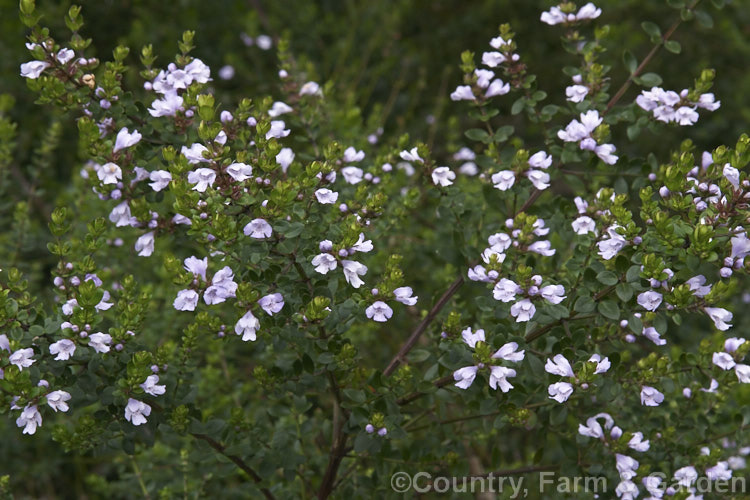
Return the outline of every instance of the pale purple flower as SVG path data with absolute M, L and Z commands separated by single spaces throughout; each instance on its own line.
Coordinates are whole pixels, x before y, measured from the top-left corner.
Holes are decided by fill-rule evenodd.
M 579 217 L 574 221 L 572 223 L 572 227 L 576 234 L 580 235 L 584 235 L 590 232 L 595 233 L 596 231 L 596 224 L 594 220 L 590 217 L 584 215 Z
M 534 242 L 528 246 L 528 250 L 535 253 L 545 256 L 551 256 L 555 254 L 556 250 L 551 247 L 551 242 L 547 240 L 541 240 Z
M 471 327 L 468 327 L 462 331 L 462 338 L 467 345 L 472 348 L 475 348 L 477 342 L 486 342 L 484 329 L 479 329 L 474 332 L 472 331 Z
M 471 386 L 476 376 L 478 370 L 478 366 L 467 366 L 454 371 L 453 377 L 456 382 L 455 386 L 462 389 L 466 389 Z
M 16 420 L 16 425 L 24 428 L 22 433 L 31 435 L 35 434 L 37 427 L 42 426 L 42 417 L 36 405 L 27 405 L 23 410 L 20 416 Z
M 510 313 L 515 319 L 516 317 L 516 322 L 525 322 L 530 320 L 534 316 L 536 309 L 532 302 L 528 299 L 524 299 L 518 302 L 517 302 L 511 306 Z
M 290 133 L 290 130 L 285 128 L 286 125 L 284 121 L 280 120 L 275 120 L 270 123 L 271 126 L 269 130 L 266 134 L 266 139 L 287 137 Z
M 285 103 L 278 101 L 273 103 L 271 108 L 268 112 L 269 117 L 275 118 L 281 115 L 292 112 L 294 109 Z
M 664 396 L 661 392 L 654 388 L 649 386 L 643 386 L 640 394 L 641 400 L 641 404 L 645 406 L 659 406 L 664 400 Z
M 416 305 L 418 298 L 417 296 L 413 296 L 413 291 L 411 287 L 406 286 L 397 288 L 393 291 L 395 299 L 405 305 L 410 306 Z
M 247 236 L 257 239 L 269 238 L 272 234 L 272 228 L 268 222 L 261 218 L 256 218 L 247 224 L 243 229 L 243 233 Z
M 192 189 L 202 193 L 206 191 L 208 187 L 212 186 L 216 178 L 216 174 L 214 170 L 209 168 L 199 168 L 194 171 L 189 172 L 188 177 L 188 182 L 195 185 Z
M 284 299 L 281 293 L 273 293 L 265 296 L 261 298 L 258 302 L 260 306 L 267 314 L 272 316 L 277 313 L 281 311 L 285 303 Z
M 282 168 L 283 172 L 287 173 L 286 172 L 291 164 L 294 160 L 295 154 L 291 148 L 286 147 L 281 149 L 279 153 L 276 156 L 276 161 Z
M 127 127 L 121 128 L 116 137 L 115 145 L 113 149 L 113 154 L 121 150 L 126 148 L 131 147 L 136 144 L 141 140 L 142 136 L 136 129 L 131 134 Z
M 242 336 L 242 341 L 256 341 L 256 333 L 260 327 L 260 321 L 248 310 L 237 322 L 235 325 L 235 333 Z
M 131 422 L 133 425 L 138 426 L 146 423 L 147 421 L 146 417 L 150 415 L 151 411 L 150 405 L 132 398 L 129 398 L 125 410 L 125 416 L 126 420 Z
M 735 367 L 736 363 L 731 355 L 725 352 L 714 352 L 712 358 L 713 364 L 724 370 L 729 370 Z
M 337 201 L 339 193 L 326 188 L 321 188 L 316 190 L 314 194 L 318 202 L 322 204 L 333 204 Z
M 166 390 L 166 385 L 157 385 L 159 381 L 159 375 L 153 374 L 147 377 L 144 383 L 140 384 L 140 387 L 148 394 L 153 396 L 157 396 L 165 394 Z
M 204 294 L 204 300 L 208 305 L 212 305 L 222 303 L 228 298 L 233 298 L 238 287 L 237 283 L 233 281 L 233 271 L 229 266 L 225 266 L 214 274 L 212 278 L 212 284 L 206 290 Z
M 76 346 L 74 342 L 68 339 L 62 339 L 54 343 L 49 346 L 49 352 L 53 355 L 58 355 L 53 359 L 58 360 L 67 360 L 72 357 L 76 349 Z
M 491 68 L 494 68 L 506 61 L 506 57 L 502 53 L 495 51 L 489 52 L 484 52 L 482 56 L 482 64 Z
M 417 149 L 419 148 L 415 147 L 410 150 L 405 150 L 400 152 L 400 157 L 404 160 L 410 162 L 415 162 L 424 163 L 424 160 L 420 156 Z
M 100 332 L 98 332 L 88 336 L 89 341 L 88 345 L 92 348 L 98 353 L 106 353 L 110 351 L 110 345 L 112 341 L 111 335 Z
M 23 348 L 15 351 L 9 356 L 8 361 L 10 363 L 17 366 L 20 370 L 30 367 L 36 360 L 32 359 L 34 352 L 32 348 Z
M 368 268 L 364 265 L 358 262 L 349 260 L 342 260 L 341 263 L 346 281 L 351 284 L 354 288 L 358 288 L 365 282 L 358 276 L 366 274 Z
M 326 274 L 337 267 L 337 261 L 335 257 L 328 253 L 322 253 L 313 258 L 312 263 L 318 273 L 322 274 Z
M 506 303 L 514 301 L 517 294 L 521 293 L 523 290 L 518 284 L 511 280 L 502 277 L 495 285 L 493 292 L 494 299 Z
M 242 182 L 248 179 L 252 176 L 253 171 L 252 166 L 242 163 L 237 162 L 233 163 L 226 167 L 227 174 L 231 176 L 235 181 Z
M 514 387 L 509 383 L 507 379 L 516 376 L 516 371 L 513 369 L 500 366 L 492 366 L 490 369 L 490 373 L 489 384 L 491 388 L 496 390 L 498 386 L 503 393 L 506 393 Z
M 70 409 L 66 402 L 71 399 L 71 395 L 68 392 L 60 390 L 49 392 L 46 396 L 47 403 L 55 412 L 59 411 L 66 412 Z
M 490 84 L 485 93 L 485 98 L 490 98 L 495 96 L 504 95 L 510 92 L 510 87 L 509 83 L 505 83 L 500 79 L 494 79 Z
M 475 100 L 476 98 L 473 93 L 471 87 L 467 85 L 459 85 L 450 95 L 451 100 L 455 101 L 466 100 Z
M 611 363 L 607 356 L 603 358 L 599 354 L 595 353 L 589 358 L 588 362 L 593 362 L 597 364 L 594 374 L 599 374 L 607 372 L 611 368 Z
M 164 189 L 168 186 L 172 179 L 171 173 L 165 170 L 158 170 L 150 172 L 149 177 L 150 182 L 149 185 L 154 191 L 158 192 Z
M 637 303 L 645 309 L 649 311 L 656 311 L 659 306 L 662 302 L 663 298 L 662 294 L 651 290 L 644 292 L 640 293 L 637 298 Z
M 202 155 L 209 150 L 203 145 L 199 143 L 194 143 L 189 147 L 182 146 L 181 150 L 181 154 L 186 157 L 190 164 L 195 164 L 199 163 L 208 162 L 209 160 Z
M 732 325 L 727 323 L 733 319 L 733 314 L 729 311 L 725 309 L 721 308 L 711 307 L 705 307 L 704 310 L 707 313 L 714 323 L 717 329 L 724 331 L 728 330 Z
M 575 376 L 571 366 L 568 360 L 561 354 L 557 354 L 551 359 L 547 359 L 545 367 L 545 371 L 551 374 L 566 377 L 573 377 Z
M 687 466 L 679 469 L 675 472 L 673 478 L 677 481 L 679 485 L 688 488 L 694 483 L 698 476 L 696 469 L 692 466 Z
M 367 307 L 365 312 L 367 317 L 377 322 L 385 322 L 393 316 L 393 310 L 385 302 L 377 301 Z
M 343 176 L 346 183 L 353 184 L 357 184 L 362 181 L 364 173 L 362 169 L 358 167 L 352 166 L 348 166 L 341 169 L 341 173 Z
M 524 359 L 525 351 L 523 350 L 518 351 L 518 344 L 515 342 L 510 342 L 505 344 L 492 355 L 492 359 L 501 359 L 512 362 L 519 362 Z
M 551 384 L 548 388 L 548 393 L 550 398 L 553 399 L 559 403 L 563 403 L 572 395 L 573 391 L 573 387 L 570 383 L 564 382 L 556 382 L 558 383 Z
M 433 170 L 431 176 L 434 184 L 439 185 L 445 187 L 453 184 L 453 180 L 456 178 L 456 174 L 448 167 L 442 166 L 443 167 L 438 167 Z
M 550 185 L 550 177 L 548 173 L 544 171 L 540 170 L 535 170 L 531 169 L 526 172 L 526 175 L 535 188 L 539 190 L 543 190 L 547 189 Z
M 511 188 L 515 182 L 515 175 L 513 171 L 509 170 L 505 170 L 496 173 L 491 176 L 491 180 L 495 188 L 500 190 L 505 191 Z
M 97 171 L 97 175 L 100 181 L 104 184 L 117 184 L 122 178 L 122 170 L 116 163 L 108 162 L 101 166 Z
M 155 239 L 153 230 L 140 236 L 137 240 L 133 248 L 138 252 L 138 256 L 146 257 L 151 256 L 154 250 Z
M 586 86 L 580 85 L 573 85 L 566 88 L 566 92 L 567 100 L 576 103 L 582 102 L 588 94 L 589 90 Z
M 173 303 L 173 307 L 179 311 L 194 311 L 198 303 L 199 297 L 198 293 L 193 290 L 185 289 L 179 291 Z
M 20 76 L 30 79 L 35 79 L 39 78 L 44 70 L 49 67 L 49 63 L 42 61 L 34 60 L 20 65 Z

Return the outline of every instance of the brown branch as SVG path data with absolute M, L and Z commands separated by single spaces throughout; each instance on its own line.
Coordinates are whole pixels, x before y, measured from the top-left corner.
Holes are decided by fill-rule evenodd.
M 190 434 L 196 438 L 204 441 L 215 450 L 226 457 L 234 463 L 257 483 L 262 483 L 262 478 L 239 457 L 235 455 L 226 454 L 226 447 L 206 434 L 192 433 Z M 259 488 L 267 500 L 275 500 L 274 495 L 265 487 Z
M 338 385 L 333 374 L 329 371 L 328 376 L 335 402 L 332 429 L 333 438 L 328 462 L 317 497 L 320 500 L 328 498 L 334 489 L 337 472 L 346 453 L 346 446 L 348 437 L 344 431 L 344 425 L 348 417 L 347 415 L 342 415 L 340 393 Z
M 400 363 L 403 362 L 404 358 L 415 345 L 420 337 L 451 298 L 454 295 L 464 282 L 463 276 L 459 276 L 443 294 L 438 300 L 433 307 L 425 317 L 419 324 L 384 371 L 383 373 L 386 377 L 393 373 Z
M 636 77 L 638 77 L 647 65 L 656 54 L 666 41 L 668 41 L 682 22 L 682 18 L 678 17 L 678 18 L 663 36 L 661 42 L 657 45 L 655 45 L 639 65 L 618 90 L 608 103 L 606 108 L 602 114 L 607 114 L 619 101 L 628 89 Z M 692 10 L 701 0 L 695 0 L 687 10 Z

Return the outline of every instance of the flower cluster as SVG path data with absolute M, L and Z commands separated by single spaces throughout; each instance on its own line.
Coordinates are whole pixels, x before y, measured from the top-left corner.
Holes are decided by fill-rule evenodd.
M 544 151 L 539 151 L 529 157 L 527 162 L 528 168 L 524 168 L 520 171 L 508 170 L 503 170 L 496 173 L 490 177 L 495 188 L 504 191 L 508 190 L 514 185 L 517 175 L 525 175 L 536 189 L 542 190 L 547 189 L 550 185 L 550 175 L 544 171 L 551 166 L 553 158 Z
M 566 357 L 561 354 L 557 354 L 551 359 L 547 359 L 544 370 L 551 374 L 572 379 L 577 383 L 578 381 L 572 367 Z M 553 399 L 559 403 L 563 403 L 571 396 L 574 391 L 574 386 L 569 382 L 561 381 L 549 385 L 548 390 L 549 398 Z M 601 355 L 595 353 L 589 358 L 588 362 L 591 366 L 584 366 L 583 370 L 584 372 L 590 368 L 593 375 L 595 375 L 607 372 L 611 366 L 609 358 L 607 357 L 602 358 Z M 588 384 L 585 382 L 579 385 L 584 389 L 588 388 Z
M 195 255 L 185 259 L 183 265 L 184 269 L 193 275 L 192 288 L 180 290 L 173 302 L 173 307 L 180 311 L 194 311 L 198 303 L 201 293 L 206 304 L 211 305 L 222 303 L 229 298 L 234 298 L 237 288 L 237 284 L 234 280 L 234 274 L 230 266 L 225 266 L 214 274 L 210 280 L 207 278 L 208 258 L 198 259 Z
M 589 2 L 579 9 L 576 14 L 574 4 L 567 3 L 551 7 L 551 9 L 542 13 L 540 19 L 543 22 L 549 25 L 566 24 L 571 24 L 598 18 L 601 14 L 601 9 L 596 7 L 593 3 Z
M 580 122 L 574 118 L 564 129 L 558 132 L 558 137 L 566 142 L 577 143 L 581 150 L 588 150 L 593 152 L 604 162 L 610 165 L 616 164 L 619 156 L 613 155 L 616 149 L 614 145 L 606 143 L 600 145 L 594 137 L 595 133 L 602 123 L 603 119 L 596 110 L 590 110 L 580 115 Z
M 454 371 L 453 377 L 456 382 L 454 386 L 467 390 L 472 384 L 479 370 L 488 368 L 490 373 L 489 382 L 490 387 L 495 390 L 499 388 L 504 394 L 513 388 L 508 379 L 516 376 L 516 370 L 498 364 L 501 360 L 516 363 L 524 359 L 524 350 L 519 351 L 517 342 L 508 342 L 492 354 L 490 348 L 486 343 L 485 333 L 483 329 L 473 330 L 469 327 L 462 331 L 463 342 L 474 350 L 474 359 L 477 365 L 467 366 Z
M 698 108 L 714 111 L 720 107 L 720 101 L 716 101 L 713 93 L 705 93 L 700 95 L 697 101 L 691 101 L 689 89 L 684 89 L 679 93 L 670 90 L 666 91 L 659 87 L 653 87 L 649 90 L 644 90 L 636 99 L 637 105 L 644 110 L 650 112 L 655 119 L 666 123 L 677 123 L 682 126 L 694 125 L 699 120 Z
M 359 277 L 365 275 L 368 269 L 365 265 L 347 258 L 359 252 L 364 253 L 370 252 L 373 249 L 372 240 L 365 240 L 365 235 L 361 232 L 356 243 L 347 248 L 340 245 L 335 248 L 333 244 L 330 240 L 324 240 L 319 243 L 320 253 L 312 259 L 312 264 L 316 272 L 324 275 L 337 268 L 340 262 L 346 281 L 355 288 L 362 286 L 365 282 Z

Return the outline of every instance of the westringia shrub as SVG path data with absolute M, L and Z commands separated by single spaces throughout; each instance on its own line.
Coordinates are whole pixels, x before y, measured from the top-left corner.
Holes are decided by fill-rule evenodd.
M 525 60 L 522 41 L 505 23 L 487 45 L 461 54 L 462 79 L 450 94 L 476 125 L 465 131 L 466 145 L 441 158 L 417 137 L 387 138 L 328 83 L 317 83 L 313 67 L 298 64 L 285 39 L 257 39 L 267 49 L 275 43 L 280 63 L 275 97 L 248 94 L 229 110 L 212 94 L 213 70 L 192 54 L 193 32 L 185 32 L 173 62 L 157 61 L 151 46 L 142 47 L 140 70 L 128 66 L 129 48 L 117 47 L 108 63 L 90 56 L 79 7 L 70 8 L 65 21 L 73 36 L 64 44 L 39 24 L 33 0 L 20 1 L 30 60 L 19 69 L 40 104 L 76 114 L 81 165 L 50 219 L 48 249 L 57 259 L 46 293 L 32 293 L 22 271 L 4 266 L 0 279 L 0 409 L 19 429 L 3 440 L 34 439 L 47 432 L 67 453 L 97 457 L 118 450 L 134 464 L 123 488 L 127 495 L 263 495 L 268 498 L 393 495 L 391 476 L 397 471 L 455 477 L 539 471 L 606 478 L 612 486 L 602 497 L 700 498 L 699 477 L 715 483 L 746 474 L 749 368 L 745 338 L 748 238 L 750 137 L 702 152 L 687 139 L 662 158 L 639 148 L 638 135 L 699 125 L 702 115 L 721 112 L 719 97 L 710 92 L 715 73 L 659 75 L 645 70 L 659 47 L 678 53 L 681 46 L 652 22 L 642 24 L 655 46 L 641 61 L 626 51 L 627 81 L 613 82 L 608 75 L 616 60 L 599 7 L 564 3 L 540 14 L 539 29 L 558 30 L 564 49 L 580 64 L 560 68 L 568 85 L 564 95 L 548 96 L 532 70 L 557 62 Z M 679 21 L 709 16 L 693 2 L 670 0 Z M 4 145 L 12 144 L 16 127 L 3 115 L 0 127 Z M 564 492 L 530 490 L 531 497 L 560 498 Z M 108 491 L 103 480 L 87 479 L 88 488 Z M 10 147 L 0 146 L 3 169 L 10 164 Z M 127 87 L 136 70 L 143 87 Z M 596 492 L 577 491 L 574 498 L 592 498 Z M 527 122 L 521 137 L 511 123 Z

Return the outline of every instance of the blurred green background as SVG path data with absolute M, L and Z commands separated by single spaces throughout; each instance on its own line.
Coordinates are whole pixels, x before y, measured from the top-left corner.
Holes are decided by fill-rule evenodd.
M 408 132 L 414 140 L 431 144 L 438 160 L 449 156 L 464 144 L 462 133 L 468 126 L 464 105 L 451 102 L 447 96 L 462 79 L 458 67 L 460 52 L 469 49 L 480 55 L 501 23 L 509 22 L 515 31 L 519 52 L 552 102 L 560 103 L 570 82 L 561 69 L 579 62 L 559 47 L 562 29 L 541 24 L 538 16 L 553 3 L 539 0 L 419 0 L 409 1 L 323 0 L 198 0 L 155 1 L 81 1 L 85 23 L 82 34 L 94 40 L 88 55 L 107 60 L 118 43 L 131 47 L 130 62 L 137 69 L 139 48 L 150 42 L 159 56 L 156 65 L 163 66 L 173 59 L 181 33 L 187 29 L 196 30 L 196 55 L 211 66 L 217 100 L 229 109 L 243 97 L 278 96 L 277 61 L 273 49 L 268 51 L 242 41 L 260 35 L 289 36 L 292 52 L 321 84 L 331 80 L 340 99 L 359 106 L 370 133 L 383 126 L 385 140 Z M 18 249 L 39 289 L 50 281 L 47 269 L 55 263 L 46 250 L 46 214 L 82 164 L 77 149 L 75 118 L 34 104 L 18 66 L 30 58 L 24 44 L 26 32 L 17 15 L 17 1 L 0 0 L 0 94 L 11 94 L 16 100 L 9 117 L 19 125 L 10 174 L 0 178 L 0 227 L 9 227 L 15 204 L 26 199 L 32 207 L 32 219 L 23 239 L 18 236 Z M 687 136 L 704 149 L 734 142 L 750 121 L 750 1 L 734 0 L 719 11 L 703 0 L 712 22 L 683 24 L 673 38 L 683 46 L 678 56 L 661 50 L 651 64 L 664 77 L 663 87 L 676 90 L 688 87 L 704 68 L 716 68 L 715 95 L 723 102 L 719 112 L 702 114 L 700 128 L 665 128 L 658 136 L 644 130 L 638 144 L 664 160 L 668 149 Z M 0 475 L 10 474 L 19 498 L 67 497 L 74 498 L 95 497 L 102 477 L 115 486 L 122 479 L 121 498 L 132 496 L 133 469 L 125 456 L 67 457 L 51 439 L 49 432 L 41 432 L 32 438 L 20 434 L 9 418 L 0 420 Z M 680 15 L 660 0 L 608 0 L 595 2 L 604 11 L 597 23 L 611 25 L 607 59 L 614 63 L 609 75 L 616 89 L 627 76 L 621 57 L 627 47 L 640 61 L 652 46 L 639 24 L 648 19 L 665 30 Z M 38 0 L 38 6 L 53 37 L 63 40 L 69 35 L 62 21 L 72 2 Z M 231 64 L 236 74 L 229 80 L 218 79 L 218 69 Z M 615 129 L 613 142 L 627 155 L 627 141 L 617 141 L 626 131 Z M 133 69 L 125 86 L 137 90 L 142 82 Z M 516 131 L 523 137 L 525 124 L 515 116 Z M 632 101 L 639 91 L 633 86 L 623 101 Z M 55 147 L 39 148 L 46 137 Z M 366 136 L 351 139 L 364 147 Z

